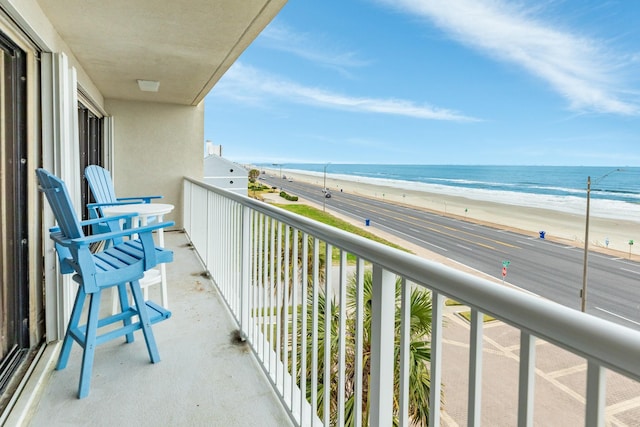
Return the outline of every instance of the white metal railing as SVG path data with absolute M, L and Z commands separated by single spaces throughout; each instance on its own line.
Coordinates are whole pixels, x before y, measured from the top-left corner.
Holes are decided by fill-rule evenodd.
M 533 426 L 535 359 L 535 339 L 542 339 L 587 359 L 585 426 L 604 426 L 605 370 L 610 369 L 635 380 L 640 381 L 640 333 L 517 290 L 511 289 L 325 225 L 260 202 L 187 178 L 184 182 L 184 218 L 185 230 L 235 317 L 241 330 L 294 421 L 300 425 L 344 425 L 350 416 L 354 425 L 390 426 L 395 416 L 400 425 L 409 425 L 409 379 L 410 291 L 416 288 L 430 290 L 432 305 L 432 319 L 430 337 L 430 365 L 429 426 L 440 426 L 443 313 L 444 296 L 460 301 L 471 308 L 467 420 L 469 425 L 481 425 L 483 313 L 489 314 L 520 330 L 520 355 L 518 385 L 518 425 Z M 363 302 L 366 270 L 371 270 L 371 308 Z M 399 359 L 399 380 L 394 382 L 394 364 Z M 346 294 L 349 282 L 355 283 L 350 296 Z M 400 297 L 395 296 L 397 279 L 400 284 Z

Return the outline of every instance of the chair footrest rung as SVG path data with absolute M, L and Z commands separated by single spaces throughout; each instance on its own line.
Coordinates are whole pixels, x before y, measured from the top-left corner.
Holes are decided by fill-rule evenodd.
M 117 328 L 96 337 L 96 345 L 100 344 L 136 331 L 142 328 L 139 320 L 134 323 Z M 171 317 L 171 312 L 152 301 L 145 301 L 145 305 L 149 318 L 151 324 L 158 323 Z M 120 313 L 108 316 L 98 321 L 98 329 L 115 323 L 124 321 L 138 315 L 138 309 L 134 306 Z M 82 325 L 69 331 L 74 340 L 83 347 L 86 339 L 86 325 Z
M 163 307 L 157 304 L 149 300 L 145 302 L 149 314 L 151 325 L 167 319 L 171 317 L 171 312 Z

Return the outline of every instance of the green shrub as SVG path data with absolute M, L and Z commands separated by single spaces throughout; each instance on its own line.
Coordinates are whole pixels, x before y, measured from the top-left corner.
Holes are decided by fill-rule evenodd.
M 290 195 L 285 192 L 286 191 L 281 191 L 280 193 L 280 197 L 282 197 L 289 201 L 298 201 L 298 196 Z
M 248 188 L 250 190 L 255 192 L 256 191 L 265 191 L 270 189 L 270 187 L 264 185 L 259 183 L 249 183 Z

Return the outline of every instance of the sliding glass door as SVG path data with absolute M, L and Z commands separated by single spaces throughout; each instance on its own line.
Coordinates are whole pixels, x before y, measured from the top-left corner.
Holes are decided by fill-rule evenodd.
M 13 372 L 18 367 L 29 347 L 29 334 L 28 313 L 29 301 L 28 276 L 27 173 L 27 155 L 26 54 L 0 31 L 0 218 L 0 394 L 4 391 Z

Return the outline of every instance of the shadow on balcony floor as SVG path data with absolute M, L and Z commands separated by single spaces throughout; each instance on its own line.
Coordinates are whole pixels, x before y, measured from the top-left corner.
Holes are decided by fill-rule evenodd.
M 169 296 L 169 306 L 172 312 L 172 318 L 153 326 L 162 362 L 150 364 L 141 331 L 136 332 L 135 342 L 127 345 L 123 340 L 114 340 L 97 347 L 90 392 L 87 398 L 80 400 L 76 399 L 81 355 L 79 347 L 75 343 L 67 368 L 61 371 L 53 371 L 45 385 L 29 425 L 34 426 L 82 426 L 90 424 L 96 426 L 130 425 L 147 426 L 249 426 L 253 425 L 270 426 L 293 425 L 249 349 L 232 343 L 231 336 L 236 326 L 211 281 L 200 274 L 203 268 L 197 257 L 187 244 L 186 236 L 179 232 L 165 233 L 167 247 L 174 250 L 174 262 L 167 265 Z M 151 299 L 160 302 L 158 285 L 149 290 Z M 111 307 L 111 297 L 102 302 L 103 309 Z

